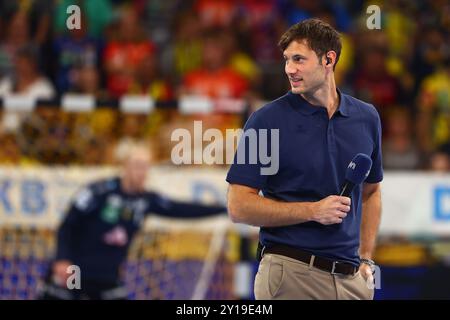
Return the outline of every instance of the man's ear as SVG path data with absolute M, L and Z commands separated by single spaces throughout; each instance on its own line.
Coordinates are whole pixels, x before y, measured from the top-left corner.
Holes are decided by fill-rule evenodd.
M 336 53 L 332 50 L 328 52 L 325 54 L 326 64 L 324 65 L 328 66 L 326 65 L 331 65 L 333 62 L 333 58 L 335 62 L 336 57 Z

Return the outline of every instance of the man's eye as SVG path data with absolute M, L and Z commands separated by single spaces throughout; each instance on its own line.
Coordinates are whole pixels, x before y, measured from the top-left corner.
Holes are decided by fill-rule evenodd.
M 288 59 L 290 58 L 284 58 L 286 65 L 289 61 L 290 59 L 291 61 L 296 63 L 303 62 L 305 59 L 302 57 L 291 57 L 293 58 Z

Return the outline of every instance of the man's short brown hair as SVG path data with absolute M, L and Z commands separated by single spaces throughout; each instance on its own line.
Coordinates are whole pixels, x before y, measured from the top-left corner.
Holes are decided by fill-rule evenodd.
M 336 51 L 336 60 L 334 67 L 336 66 L 340 56 L 342 45 L 339 33 L 331 26 L 327 23 L 324 22 L 319 19 L 314 18 L 312 19 L 307 19 L 292 26 L 283 34 L 278 44 L 279 48 L 283 51 L 287 48 L 292 41 L 297 41 L 306 40 L 309 46 L 317 55 L 320 58 L 329 51 Z

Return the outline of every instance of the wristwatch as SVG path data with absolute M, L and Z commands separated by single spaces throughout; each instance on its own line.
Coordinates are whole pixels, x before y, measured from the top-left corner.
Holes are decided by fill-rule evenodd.
M 362 263 L 369 265 L 370 268 L 372 272 L 372 275 L 375 271 L 375 262 L 373 260 L 364 258 L 361 258 L 360 261 Z

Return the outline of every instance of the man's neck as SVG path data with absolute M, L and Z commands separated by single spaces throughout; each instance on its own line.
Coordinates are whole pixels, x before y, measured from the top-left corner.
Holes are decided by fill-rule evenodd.
M 334 78 L 332 78 L 322 86 L 315 91 L 310 93 L 301 94 L 302 97 L 311 104 L 317 106 L 322 106 L 327 109 L 329 118 L 331 118 L 337 109 L 339 105 L 339 100 L 340 98 L 336 88 L 336 84 L 335 83 Z

